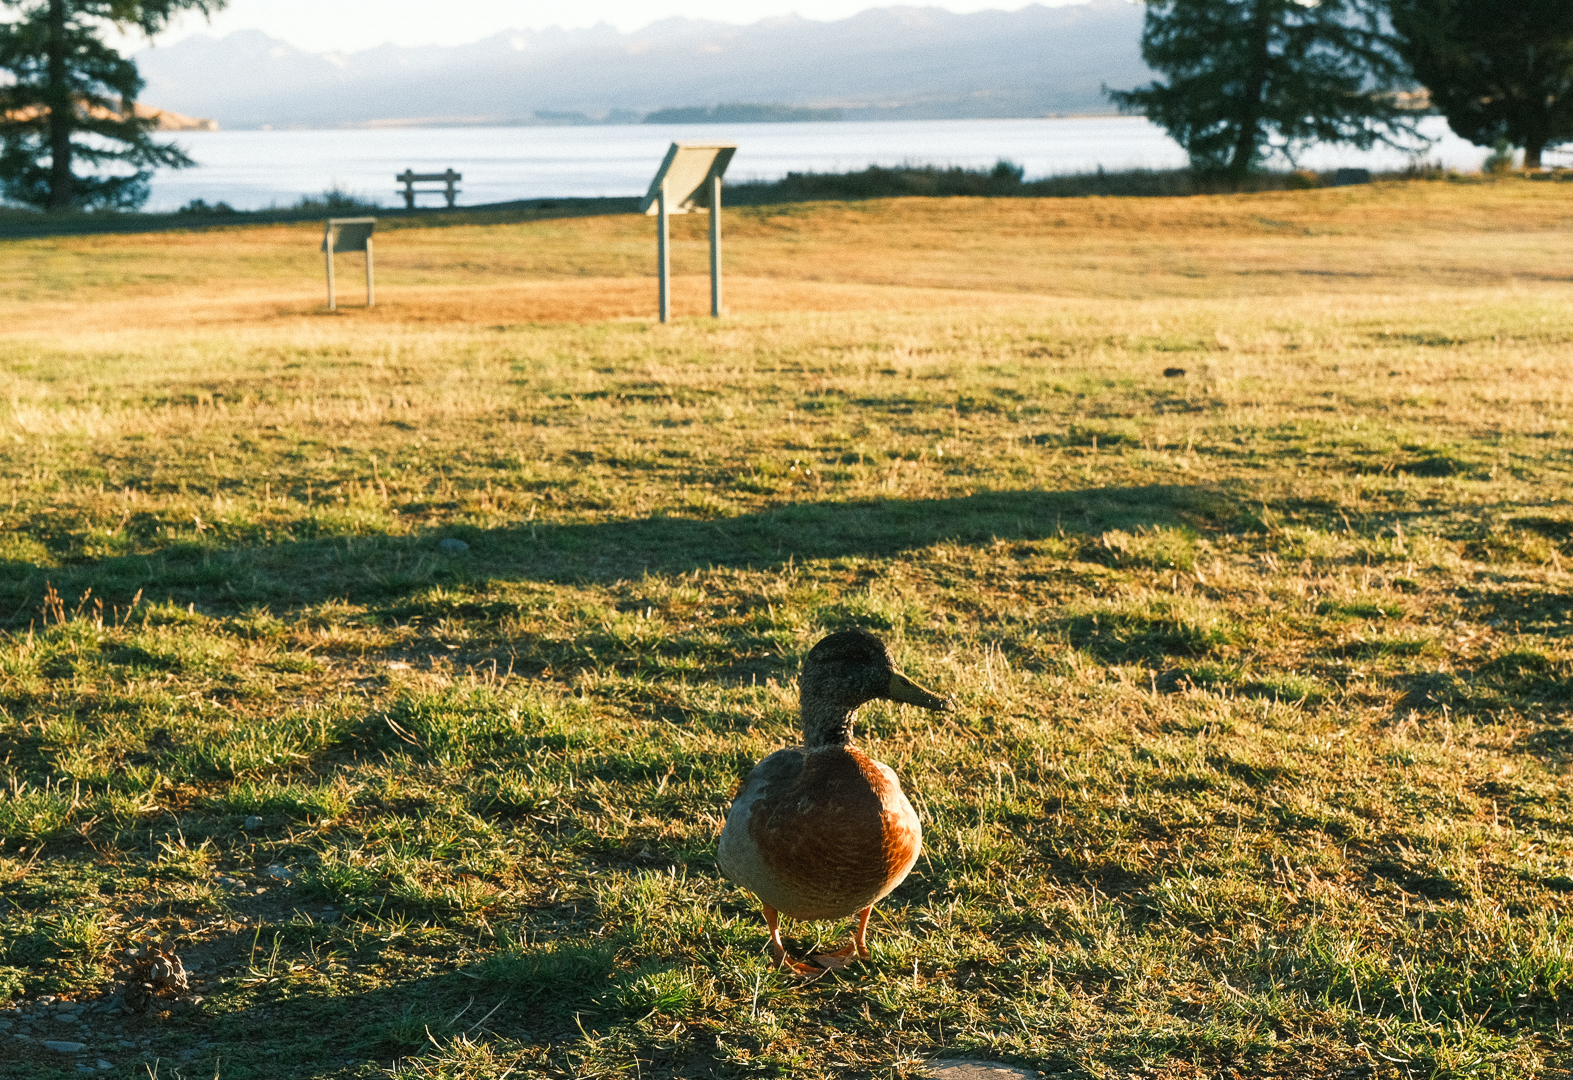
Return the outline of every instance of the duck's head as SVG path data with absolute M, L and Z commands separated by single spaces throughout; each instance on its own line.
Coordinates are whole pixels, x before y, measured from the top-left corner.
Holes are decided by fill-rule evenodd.
M 941 712 L 952 708 L 950 702 L 918 686 L 897 671 L 889 650 L 881 640 L 866 631 L 856 629 L 836 632 L 820 640 L 806 656 L 800 680 L 800 708 L 805 747 L 848 743 L 857 709 L 869 701 L 883 698 Z

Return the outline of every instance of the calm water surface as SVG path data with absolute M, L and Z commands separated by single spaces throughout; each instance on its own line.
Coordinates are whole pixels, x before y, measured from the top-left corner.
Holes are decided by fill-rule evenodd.
M 709 125 L 642 125 L 577 127 L 426 128 L 365 130 L 190 132 L 173 136 L 199 164 L 193 169 L 157 173 L 147 210 L 172 210 L 198 198 L 246 209 L 286 206 L 335 186 L 386 205 L 400 205 L 393 176 L 405 169 L 438 173 L 450 167 L 464 174 L 460 206 L 531 198 L 641 195 L 671 141 L 734 140 L 739 146 L 728 180 L 775 179 L 790 171 L 842 171 L 906 163 L 987 167 L 1003 157 L 1025 166 L 1028 178 L 1087 171 L 1180 167 L 1187 161 L 1183 152 L 1160 128 L 1139 117 L 1104 118 Z M 1332 147 L 1313 150 L 1300 163 L 1319 170 L 1352 164 L 1381 169 L 1402 168 L 1410 156 L 1393 150 L 1368 152 Z M 1425 156 L 1462 169 L 1477 169 L 1487 152 L 1452 136 L 1438 117 L 1425 122 L 1426 134 L 1442 137 Z M 440 205 L 440 197 L 426 196 L 421 205 Z

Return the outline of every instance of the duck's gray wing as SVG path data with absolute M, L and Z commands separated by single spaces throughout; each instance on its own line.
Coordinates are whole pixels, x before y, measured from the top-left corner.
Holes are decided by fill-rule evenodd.
M 762 799 L 790 788 L 797 783 L 804 767 L 805 755 L 801 748 L 793 747 L 776 751 L 759 763 L 742 782 L 734 798 L 718 843 L 717 862 L 723 873 L 737 883 L 749 886 L 754 874 L 750 872 L 759 859 L 748 830 L 749 819 L 755 804 Z

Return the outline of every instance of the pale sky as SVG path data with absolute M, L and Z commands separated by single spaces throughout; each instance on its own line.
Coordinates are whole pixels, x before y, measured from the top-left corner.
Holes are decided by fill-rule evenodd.
M 902 0 L 578 0 L 574 3 L 532 3 L 519 0 L 234 0 L 208 24 L 200 15 L 183 15 L 154 43 L 165 46 L 197 32 L 221 36 L 240 29 L 258 29 L 308 51 L 356 51 L 389 42 L 405 46 L 466 44 L 506 29 L 579 28 L 606 22 L 626 32 L 675 15 L 744 25 L 765 18 L 795 13 L 814 20 L 837 20 L 875 6 L 894 6 Z M 961 13 L 991 9 L 1015 10 L 1028 5 L 1028 0 L 906 0 L 914 6 L 934 6 Z M 1050 7 L 1078 0 L 1036 0 Z

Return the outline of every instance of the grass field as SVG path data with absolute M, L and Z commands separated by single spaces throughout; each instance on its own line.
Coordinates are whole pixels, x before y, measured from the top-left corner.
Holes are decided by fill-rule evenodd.
M 901 1077 L 937 1056 L 977 1057 L 1088 1077 L 1560 1077 L 1573 1067 L 1573 593 L 1573 205 L 1560 186 L 1509 180 L 1157 200 L 904 200 L 739 209 L 727 215 L 728 318 L 707 319 L 702 217 L 676 221 L 677 322 L 654 324 L 653 224 L 634 215 L 388 229 L 378 240 L 379 307 L 325 311 L 316 230 L 302 225 L 0 243 L 0 1004 L 0 1076 L 213 1077 Z M 861 744 L 899 773 L 926 826 L 926 854 L 871 924 L 873 960 L 806 985 L 771 972 L 758 907 L 714 869 L 715 839 L 735 784 L 760 756 L 794 740 L 797 664 L 821 633 L 855 624 L 882 634 L 912 677 L 957 701 L 951 715 L 870 706 Z M 155 947 L 189 972 L 139 1000 Z M 845 925 L 794 924 L 794 951 L 843 939 Z

